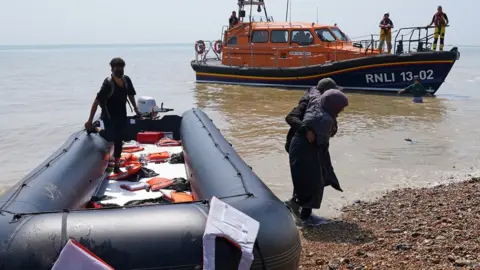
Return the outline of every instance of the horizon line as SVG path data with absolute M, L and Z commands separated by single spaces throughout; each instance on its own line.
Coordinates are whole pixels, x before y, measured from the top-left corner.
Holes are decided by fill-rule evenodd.
M 0 50 L 11 49 L 21 49 L 25 48 L 30 49 L 34 49 L 62 47 L 103 47 L 126 46 L 148 46 L 171 45 L 191 45 L 195 42 L 152 42 L 150 43 L 70 43 L 48 44 L 18 44 L 4 45 L 0 45 Z M 450 44 L 446 44 L 446 46 L 451 47 L 480 47 L 480 44 L 475 45 L 473 44 L 464 44 L 458 45 Z

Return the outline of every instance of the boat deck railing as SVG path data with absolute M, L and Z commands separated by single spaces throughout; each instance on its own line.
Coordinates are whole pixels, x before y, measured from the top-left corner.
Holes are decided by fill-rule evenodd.
M 372 34 L 369 39 L 364 39 L 345 42 L 341 41 L 335 42 L 324 42 L 320 44 L 304 45 L 291 46 L 291 44 L 285 45 L 273 46 L 270 44 L 228 45 L 221 54 L 213 50 L 215 41 L 205 41 L 209 46 L 201 56 L 197 52 L 195 58 L 197 62 L 204 62 L 208 60 L 222 60 L 222 54 L 225 59 L 224 64 L 232 66 L 237 66 L 240 58 L 239 51 L 244 59 L 248 50 L 249 66 L 256 66 L 255 61 L 255 55 L 260 52 L 264 55 L 271 55 L 270 62 L 272 67 L 284 67 L 289 66 L 286 63 L 294 59 L 298 62 L 299 58 L 303 66 L 333 63 L 342 60 L 348 60 L 381 53 L 378 49 L 380 39 L 378 34 Z M 396 34 L 392 46 L 392 53 L 397 54 L 416 52 L 430 51 L 434 34 L 431 27 L 424 27 L 406 27 L 392 32 L 392 35 Z M 228 26 L 223 27 L 220 41 L 223 41 L 224 31 Z M 215 57 L 208 57 L 209 51 L 213 51 Z M 327 59 L 326 61 L 320 61 L 320 58 Z M 238 31 L 244 31 L 241 26 Z M 322 51 L 319 53 L 311 53 L 316 51 Z M 387 44 L 384 44 L 384 49 L 386 49 Z M 224 45 L 229 42 L 223 42 Z M 264 47 L 265 51 L 261 51 Z M 288 52 L 287 56 L 284 52 Z
M 414 52 L 418 52 L 431 51 L 431 45 L 433 44 L 434 34 L 434 26 L 427 27 L 423 26 L 418 26 L 416 27 L 404 27 L 392 32 L 392 37 L 395 33 L 395 38 L 392 43 L 392 53 L 397 54 L 407 53 Z M 356 43 L 360 44 L 367 52 L 368 50 L 372 51 L 377 48 L 380 42 L 380 35 L 376 34 L 372 34 L 369 39 L 365 39 L 354 41 Z M 386 44 L 384 44 L 384 48 L 386 48 Z

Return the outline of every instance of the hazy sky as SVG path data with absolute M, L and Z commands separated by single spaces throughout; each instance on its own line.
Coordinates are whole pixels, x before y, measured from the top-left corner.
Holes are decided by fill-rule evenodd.
M 228 18 L 232 10 L 237 9 L 236 0 L 50 0 L 0 0 L 0 45 L 67 44 L 149 43 L 189 43 L 199 39 L 212 40 L 219 38 L 222 26 L 228 23 Z M 442 5 L 450 20 L 451 27 L 447 29 L 446 44 L 480 45 L 480 13 L 480 0 L 347 0 L 324 1 L 318 0 L 292 0 L 292 21 L 305 21 L 312 22 L 316 20 L 316 9 L 319 4 L 319 23 L 332 24 L 336 22 L 351 38 L 378 32 L 378 24 L 384 12 L 389 12 L 396 28 L 410 26 L 425 25 L 429 23 L 438 5 Z M 266 0 L 268 14 L 278 21 L 284 21 L 286 0 Z

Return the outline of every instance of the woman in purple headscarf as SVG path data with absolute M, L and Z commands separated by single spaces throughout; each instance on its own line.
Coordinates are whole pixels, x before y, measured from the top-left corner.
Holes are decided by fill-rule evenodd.
M 319 209 L 322 201 L 324 187 L 329 185 L 337 190 L 342 191 L 332 166 L 329 153 L 329 140 L 334 130 L 337 116 L 344 108 L 348 106 L 348 99 L 340 90 L 334 89 L 330 89 L 321 94 L 317 91 L 312 91 L 309 97 L 309 101 L 303 121 L 302 127 L 298 129 L 293 138 L 289 150 L 289 156 L 293 186 L 295 191 L 295 198 L 290 201 L 290 206 L 293 212 L 298 214 L 302 222 L 315 224 L 316 220 L 311 214 L 313 209 Z M 307 136 L 307 133 L 313 133 L 315 136 Z

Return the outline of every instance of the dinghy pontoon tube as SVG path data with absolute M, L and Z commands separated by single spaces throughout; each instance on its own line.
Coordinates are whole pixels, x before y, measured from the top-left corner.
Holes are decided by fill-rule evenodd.
M 87 135 L 84 131 L 74 134 L 62 148 L 28 176 L 0 198 L 0 269 L 51 269 L 62 248 L 71 237 L 116 269 L 201 269 L 203 253 L 202 239 L 209 210 L 209 200 L 215 196 L 259 222 L 260 226 L 254 249 L 254 260 L 251 269 L 269 269 L 290 270 L 298 268 L 301 249 L 300 239 L 294 221 L 285 206 L 265 185 L 239 156 L 207 116 L 196 108 L 184 113 L 182 117 L 171 115 L 165 116 L 159 120 L 137 120 L 128 122 L 129 131 L 124 136 L 131 140 L 139 130 L 160 131 L 172 131 L 177 140 L 180 135 L 183 144 L 187 173 L 197 202 L 136 206 L 112 209 L 79 209 L 100 186 L 105 174 L 108 145 L 96 134 Z M 227 241 L 217 238 L 215 252 L 216 269 L 237 269 L 242 252 Z

